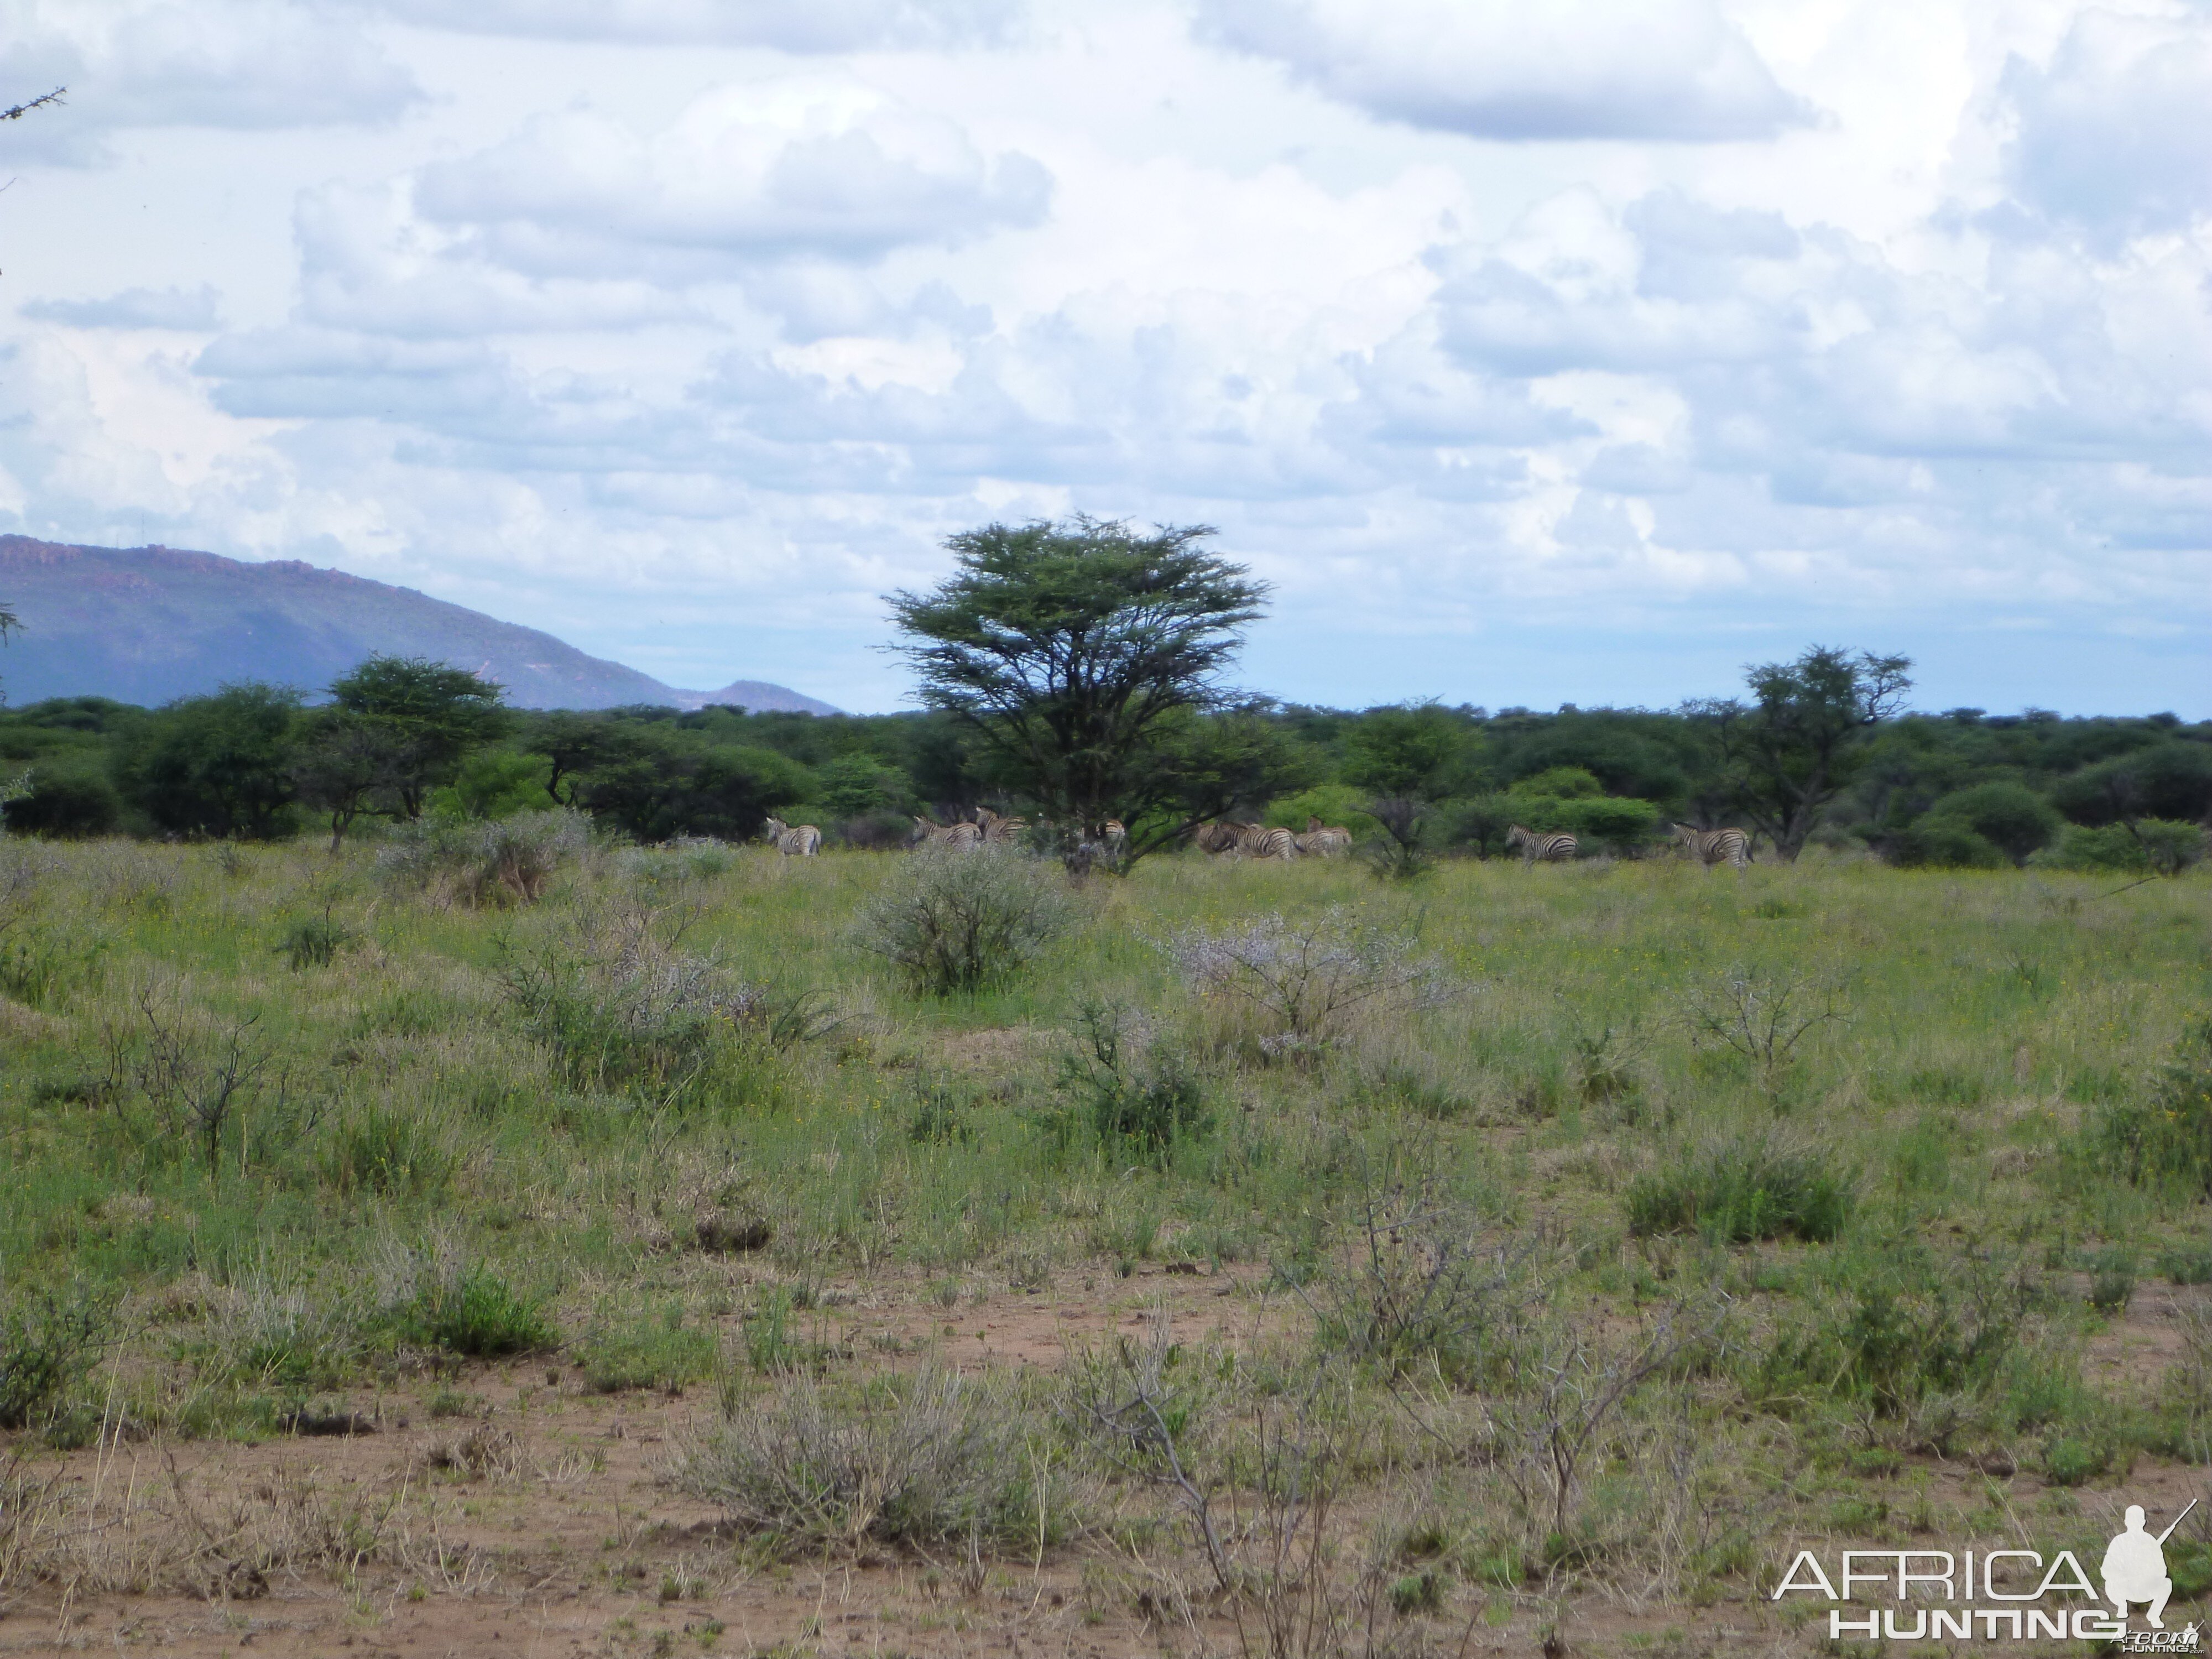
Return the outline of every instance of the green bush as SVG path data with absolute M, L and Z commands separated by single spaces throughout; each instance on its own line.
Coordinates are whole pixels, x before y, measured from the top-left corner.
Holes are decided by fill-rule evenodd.
M 379 875 L 392 884 L 428 891 L 439 898 L 477 908 L 536 902 L 558 869 L 580 854 L 589 843 L 588 823 L 580 813 L 565 810 L 520 813 L 496 821 L 426 819 L 398 826 L 376 859 Z
M 287 923 L 275 949 L 295 972 L 312 967 L 331 966 L 340 951 L 356 938 L 355 932 L 326 911 L 320 915 L 296 918 Z
M 427 807 L 434 819 L 497 821 L 544 809 L 547 798 L 544 786 L 550 763 L 543 757 L 504 749 L 488 748 L 477 750 L 461 762 L 451 785 L 432 791 Z
M 1582 768 L 1555 768 L 1518 782 L 1505 794 L 1475 797 L 1449 804 L 1442 811 L 1440 838 L 1449 844 L 1467 846 L 1486 858 L 1505 853 L 1505 837 L 1514 823 L 1539 832 L 1565 831 L 1576 836 L 1585 851 L 1632 854 L 1650 842 L 1661 831 L 1662 814 L 1654 803 L 1633 798 L 1603 795 L 1596 779 Z
M 509 951 L 500 968 L 503 988 L 525 1034 L 550 1049 L 568 1081 L 577 1089 L 625 1093 L 659 1106 L 696 1104 L 713 1081 L 717 1060 L 757 1027 L 775 1045 L 819 1032 L 819 1010 L 807 999 L 778 1000 L 729 976 L 714 959 L 635 935 L 574 948 L 550 943 L 532 955 Z
M 1962 819 L 1936 817 L 1930 813 L 1898 834 L 1893 842 L 1893 860 L 1903 867 L 1999 869 L 2012 862 L 2002 849 Z
M 113 833 L 121 821 L 123 804 L 100 757 L 84 754 L 42 762 L 29 771 L 27 793 L 5 803 L 5 828 L 12 833 L 62 839 L 95 837 Z
M 856 932 L 861 947 L 893 963 L 917 993 L 942 996 L 975 991 L 1012 977 L 1066 927 L 1070 905 L 1056 874 L 1038 861 L 1015 851 L 988 848 L 968 851 L 927 849 L 913 854 L 886 893 L 864 911 Z
M 455 1275 L 439 1275 L 420 1287 L 411 1297 L 392 1311 L 392 1332 L 403 1341 L 471 1358 L 492 1358 L 540 1351 L 558 1346 L 559 1332 L 538 1304 L 523 1297 L 504 1280 L 482 1268 Z
M 1561 765 L 1549 768 L 1513 781 L 1507 792 L 1510 796 L 1546 798 L 1563 800 L 1601 798 L 1606 794 L 1603 784 L 1593 773 L 1582 766 Z
M 0 994 L 28 1006 L 41 1006 L 70 986 L 97 976 L 104 943 L 96 941 L 88 949 L 45 928 L 31 927 L 0 939 Z
M 1091 1002 L 1079 1012 L 1077 1052 L 1063 1058 L 1060 1079 L 1060 1092 L 1099 1146 L 1116 1158 L 1129 1153 L 1164 1168 L 1177 1144 L 1210 1133 L 1213 1121 L 1203 1085 L 1176 1043 L 1148 1031 L 1117 1009 Z
M 1434 815 L 1436 839 L 1443 846 L 1464 848 L 1486 860 L 1507 854 L 1506 838 L 1516 817 L 1517 805 L 1514 799 L 1500 793 L 1465 798 L 1443 803 Z
M 2193 823 L 2144 817 L 2131 823 L 2114 823 L 2098 827 L 2069 826 L 2053 849 L 2036 860 L 2054 867 L 2090 871 L 2175 876 L 2203 861 L 2208 850 L 2206 831 Z
M 663 1317 L 617 1325 L 594 1325 L 578 1344 L 577 1358 L 588 1388 L 597 1393 L 614 1393 L 634 1389 L 656 1389 L 672 1391 L 714 1374 L 720 1360 L 719 1345 L 711 1331 L 685 1325 L 681 1304 L 672 1306 Z
M 109 1339 L 110 1310 L 106 1304 L 82 1291 L 67 1298 L 43 1291 L 25 1296 L 0 1315 L 0 1429 L 21 1429 L 47 1419 L 63 1407 Z
M 2134 827 L 2149 866 L 2159 875 L 2172 878 L 2203 861 L 2207 853 L 2206 830 L 2195 823 L 2148 818 L 2138 821 Z
M 1284 827 L 1304 834 L 1310 817 L 1320 817 L 1325 825 L 1340 825 L 1351 830 L 1356 842 L 1367 840 L 1377 833 L 1379 827 L 1366 809 L 1373 793 L 1342 784 L 1326 784 L 1275 799 L 1261 818 L 1269 827 Z
M 2038 859 L 2037 863 L 2063 869 L 2121 873 L 2149 872 L 2149 860 L 2140 842 L 2123 825 L 2115 823 L 2099 827 L 2070 825 L 2063 831 L 2055 847 Z
M 1791 1236 L 1815 1243 L 1836 1238 L 1850 1218 L 1855 1199 L 1850 1180 L 1829 1169 L 1829 1155 L 1766 1139 L 1740 1141 L 1686 1158 L 1640 1176 L 1632 1183 L 1625 1200 L 1630 1232 L 1639 1237 L 1674 1232 L 1697 1232 L 1730 1244 Z
M 2207 1018 L 2181 1038 L 2151 1085 L 2148 1098 L 2105 1102 L 2087 1125 L 2086 1152 L 2089 1162 L 2100 1170 L 2116 1172 L 2137 1186 L 2174 1186 L 2200 1196 L 2212 1196 L 2212 1018 Z
M 366 1192 L 386 1195 L 419 1194 L 442 1188 L 451 1175 L 452 1157 L 417 1114 L 374 1103 L 343 1120 L 331 1130 L 320 1162 L 323 1180 L 342 1194 Z
M 1765 1361 L 1769 1388 L 1785 1395 L 1813 1387 L 1861 1401 L 1880 1415 L 1899 1416 L 1934 1395 L 1981 1401 L 1980 1415 L 1996 1415 L 1996 1397 L 2015 1378 L 2023 1325 L 2036 1295 L 2031 1285 L 1992 1262 L 1966 1260 L 1942 1262 L 1911 1249 L 1852 1267 L 1854 1286 L 1838 1309 L 1794 1321 L 1778 1334 Z M 2031 1400 L 2011 1415 L 2027 1421 L 2059 1412 L 2064 1401 L 2056 1396 L 2038 1409 Z
M 2162 1251 L 2158 1259 L 2158 1271 L 2175 1285 L 2197 1285 L 2212 1283 L 2212 1245 L 2200 1244 Z
M 1962 825 L 2016 865 L 2050 844 L 2059 833 L 2063 822 L 2057 810 L 2038 793 L 2017 782 L 1996 781 L 1954 792 L 1938 799 L 1922 820 Z

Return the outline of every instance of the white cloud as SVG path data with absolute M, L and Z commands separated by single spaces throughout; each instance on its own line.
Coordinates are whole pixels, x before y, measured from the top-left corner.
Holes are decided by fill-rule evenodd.
M 2173 17 L 2141 18 L 2092 9 L 2078 16 L 2048 65 L 2039 70 L 2015 58 L 2002 79 L 2017 128 L 2006 155 L 2008 179 L 2021 201 L 2055 220 L 2080 227 L 2108 246 L 2130 236 L 2186 230 L 2212 212 L 2212 15 L 2199 8 Z
M 1169 0 L 1109 13 L 1057 0 L 981 51 L 927 38 L 902 9 L 611 4 L 589 13 L 490 9 L 463 35 L 404 5 L 282 8 L 297 40 L 345 40 L 431 97 L 397 126 L 307 128 L 274 142 L 210 122 L 137 139 L 102 106 L 116 167 L 58 176 L 30 156 L 1 204 L 20 338 L 0 370 L 0 521 L 41 532 L 323 558 L 517 617 L 689 684 L 763 675 L 856 707 L 896 701 L 878 596 L 941 569 L 940 538 L 988 517 L 1070 511 L 1212 523 L 1279 588 L 1277 618 L 1255 640 L 1255 680 L 1294 696 L 1671 696 L 1816 635 L 1972 655 L 1983 630 L 2070 641 L 2081 686 L 2135 662 L 2110 641 L 2212 628 L 2212 241 L 2187 98 L 2212 84 L 2194 14 L 2106 15 L 2053 0 L 2025 23 L 1960 6 L 1899 12 L 1629 7 L 1609 31 L 1550 8 L 1349 10 L 1211 6 L 1209 46 Z M 2000 678 L 1960 700 L 2062 700 Z M 778 65 L 762 49 L 868 54 Z M 83 62 L 120 48 L 84 25 Z
M 321 9 L 270 0 L 201 0 L 193 4 L 118 3 L 94 7 L 40 0 L 10 0 L 0 12 L 7 44 L 0 48 L 0 83 L 33 93 L 68 87 L 65 103 L 26 117 L 8 134 L 11 155 L 79 164 L 107 159 L 109 136 L 132 128 L 184 126 L 246 131 L 385 123 L 420 105 L 425 95 L 414 76 L 357 25 Z
M 362 7 L 430 28 L 561 40 L 770 47 L 798 53 L 827 53 L 876 49 L 939 47 L 1003 39 L 1021 15 L 1020 0 L 808 0 L 798 5 L 778 0 L 475 0 L 459 7 L 446 0 L 358 0 Z
M 1383 119 L 1485 138 L 1513 141 L 1574 139 L 1741 140 L 1766 137 L 1809 118 L 1806 105 L 1784 90 L 1742 33 L 1708 0 L 1200 0 L 1199 19 L 1206 35 L 1237 49 L 1279 62 L 1295 76 Z
M 137 287 L 104 297 L 82 300 L 50 299 L 28 301 L 19 308 L 23 317 L 82 328 L 127 329 L 209 331 L 222 326 L 221 299 L 212 284 L 203 284 L 190 291 L 173 287 L 158 290 Z
M 527 276 L 477 257 L 462 237 L 423 222 L 412 212 L 404 185 L 365 189 L 331 185 L 302 193 L 295 217 L 303 318 L 325 327 L 416 338 L 474 338 L 490 334 L 629 329 L 699 320 L 698 313 L 681 297 L 635 277 L 592 281 Z
M 586 111 L 539 117 L 509 141 L 475 156 L 425 167 L 415 191 L 417 208 L 431 222 L 471 233 L 490 258 L 531 275 L 595 276 L 648 273 L 675 282 L 728 277 L 750 264 L 810 255 L 867 260 L 906 244 L 956 245 L 1000 228 L 1038 223 L 1050 198 L 1051 179 L 1041 164 L 1018 151 L 986 155 L 956 121 L 910 109 L 854 81 L 724 86 L 699 98 L 662 132 L 642 136 L 620 119 Z

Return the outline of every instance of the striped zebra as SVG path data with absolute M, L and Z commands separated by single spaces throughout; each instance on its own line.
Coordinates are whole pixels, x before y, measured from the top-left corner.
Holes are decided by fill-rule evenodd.
M 1525 866 L 1540 861 L 1571 861 L 1577 856 L 1578 843 L 1575 836 L 1563 832 L 1538 833 L 1516 824 L 1510 827 L 1506 846 L 1521 848 Z
M 1352 843 L 1352 837 L 1347 827 L 1324 825 L 1317 816 L 1310 815 L 1306 832 L 1294 838 L 1300 854 L 1327 858 L 1350 852 Z
M 778 818 L 770 816 L 764 820 L 763 835 L 785 856 L 811 857 L 817 855 L 822 839 L 820 830 L 812 824 L 789 825 Z
M 1288 861 L 1297 857 L 1300 850 L 1296 839 L 1289 830 L 1249 823 L 1239 826 L 1235 852 L 1240 856 L 1262 859 L 1277 858 Z
M 1103 839 L 1109 850 L 1118 854 L 1128 836 L 1124 823 L 1117 818 L 1109 818 L 1101 825 Z
M 913 815 L 916 830 L 911 844 L 917 848 L 928 847 L 962 851 L 972 850 L 981 844 L 982 833 L 976 824 L 964 821 L 943 826 L 921 815 Z
M 1214 854 L 1234 852 L 1238 848 L 1241 831 L 1258 827 L 1231 821 L 1212 821 L 1198 824 L 1192 832 L 1192 842 L 1203 852 Z
M 1749 839 L 1744 831 L 1729 826 L 1706 831 L 1678 823 L 1672 825 L 1675 842 L 1686 849 L 1708 868 L 1724 861 L 1735 869 L 1741 870 L 1750 860 Z
M 1015 843 L 1028 828 L 1028 820 L 1019 817 L 1000 817 L 989 809 L 979 806 L 976 810 L 976 826 L 984 842 L 994 845 Z

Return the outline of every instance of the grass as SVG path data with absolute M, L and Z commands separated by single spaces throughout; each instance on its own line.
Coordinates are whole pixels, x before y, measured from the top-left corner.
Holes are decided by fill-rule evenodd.
M 1351 861 L 1278 867 L 1173 856 L 1051 895 L 1054 922 L 988 969 L 931 977 L 865 943 L 914 879 L 902 855 L 571 852 L 476 885 L 374 878 L 375 849 L 257 848 L 252 882 L 232 880 L 210 849 L 107 842 L 46 848 L 1 986 L 0 1388 L 19 1437 L 91 1408 L 175 1435 L 265 1432 L 268 1398 L 369 1385 L 409 1353 L 447 1362 L 550 1355 L 596 1389 L 676 1389 L 719 1376 L 725 1401 L 781 1400 L 757 1437 L 718 1430 L 686 1477 L 753 1527 L 796 1544 L 970 1537 L 1026 1550 L 1103 1519 L 1034 1475 L 1084 1454 L 1049 1403 L 922 1376 L 885 1393 L 801 1316 L 831 1288 L 911 1297 L 950 1322 L 965 1285 L 1120 1285 L 1151 1267 L 1260 1263 L 1236 1282 L 1280 1310 L 1277 1349 L 1178 1360 L 1215 1368 L 1187 1401 L 1188 1451 L 1230 1492 L 1323 1444 L 1283 1442 L 1282 1401 L 1368 1437 L 1344 1478 L 1373 1483 L 1449 1443 L 1459 1470 L 1419 1501 L 1449 1502 L 1433 1560 L 1378 1560 L 1364 1580 L 1383 1618 L 1421 1620 L 1499 1583 L 1630 1575 L 1683 1595 L 1747 1594 L 1774 1517 L 1905 1513 L 1869 1457 L 2002 1456 L 2057 1486 L 2110 1482 L 2136 1457 L 2201 1455 L 2203 1413 L 2190 1390 L 2100 1372 L 2084 1355 L 2133 1300 L 2208 1283 L 2203 1021 L 2212 1003 L 2207 876 L 2134 887 L 2053 872 L 1926 872 L 1820 859 L 1713 875 L 1666 860 L 1549 867 L 1443 861 L 1417 884 L 1382 884 Z M 1222 1571 L 1255 1607 L 1290 1581 L 1247 1559 Z M 1572 1431 L 1581 1462 L 1550 1476 L 1528 1448 Z M 1196 1511 L 1178 1498 L 1164 1512 L 1187 1546 Z

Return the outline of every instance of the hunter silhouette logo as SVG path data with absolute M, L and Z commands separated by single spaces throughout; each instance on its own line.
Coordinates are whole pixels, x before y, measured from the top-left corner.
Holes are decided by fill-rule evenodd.
M 2196 1654 L 2201 1633 L 2194 1622 L 2181 1631 L 2168 1631 L 2162 1618 L 2174 1589 L 2163 1547 L 2197 1504 L 2192 1499 L 2161 1533 L 2148 1533 L 2142 1506 L 2128 1506 L 2122 1531 L 2112 1538 L 2100 1562 L 2101 1595 L 2080 1557 L 2065 1548 L 2046 1559 L 2039 1551 L 2022 1548 L 1846 1550 L 1833 1577 L 1814 1551 L 1800 1550 L 1771 1593 L 1772 1601 L 1805 1594 L 1829 1602 L 1827 1634 L 1832 1641 L 1854 1636 L 1881 1641 L 2003 1641 L 2071 1640 L 2108 1643 L 2123 1653 Z M 2130 1630 L 2130 1609 L 2143 1608 L 2148 1629 Z
M 2124 1621 L 2133 1602 L 2148 1603 L 2148 1621 L 2154 1629 L 2164 1629 L 2162 1614 L 2173 1588 L 2163 1556 L 2163 1545 L 2197 1504 L 2194 1498 L 2164 1531 L 2154 1537 L 2145 1531 L 2145 1510 L 2139 1505 L 2130 1505 L 2124 1513 L 2124 1530 L 2112 1540 L 2102 1561 L 2101 1574 L 2106 1596 Z

